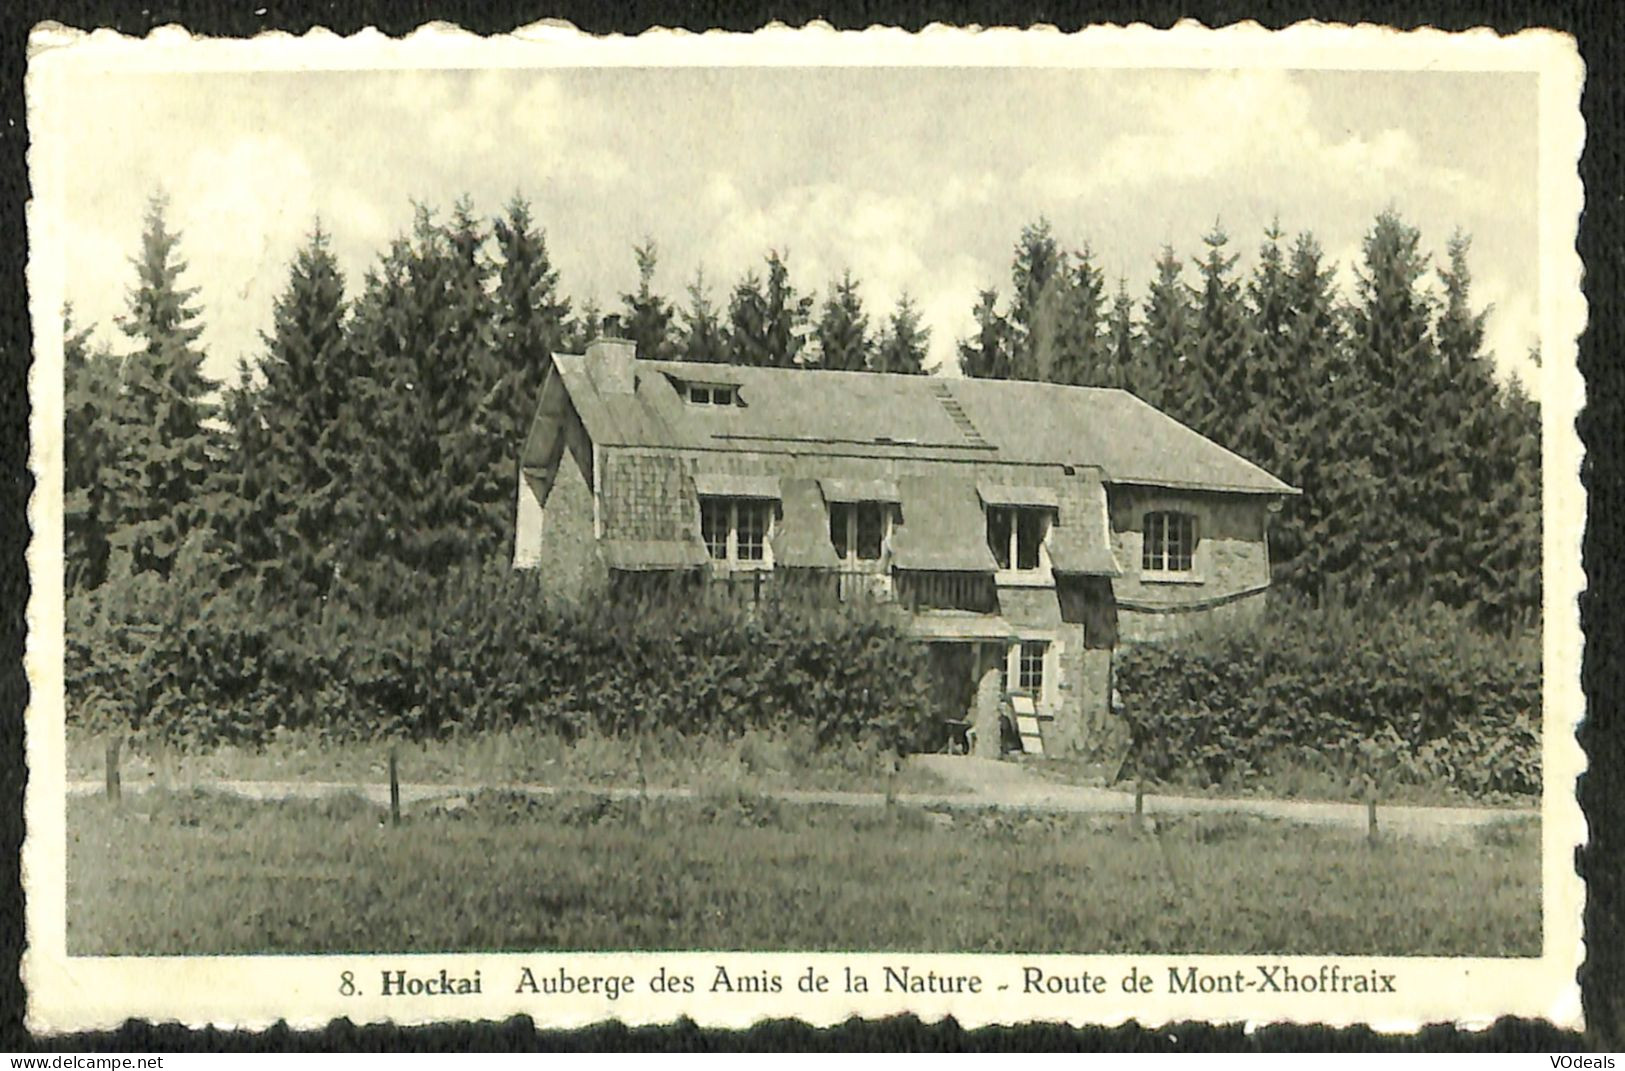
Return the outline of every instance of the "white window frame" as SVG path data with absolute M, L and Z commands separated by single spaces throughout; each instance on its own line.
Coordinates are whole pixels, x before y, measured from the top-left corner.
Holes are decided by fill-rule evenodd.
M 1044 637 L 1027 637 L 1010 644 L 1007 653 L 1006 682 L 1015 682 L 1011 691 L 1030 692 L 1037 706 L 1043 706 L 1049 697 L 1054 671 L 1055 641 Z M 1030 646 L 1040 647 L 1038 659 L 1038 685 L 1035 689 L 1026 684 L 1023 669 L 1025 650 Z
M 713 566 L 739 570 L 773 569 L 773 562 L 771 541 L 777 521 L 774 501 L 770 499 L 741 497 L 700 496 L 700 533 Z M 765 513 L 761 544 L 763 556 L 759 559 L 739 557 L 739 520 L 743 508 L 757 508 Z M 711 542 L 705 535 L 705 516 L 708 503 L 726 509 L 726 524 L 722 557 L 717 556 Z
M 832 546 L 837 552 L 837 558 L 843 565 L 855 567 L 867 563 L 877 563 L 885 559 L 893 532 L 896 510 L 891 502 L 832 502 L 828 504 L 831 511 L 832 527 L 836 509 L 844 512 L 845 526 L 845 553 L 832 541 Z M 878 508 L 881 512 L 882 528 L 879 553 L 876 558 L 863 558 L 858 555 L 858 523 L 859 511 L 866 507 Z
M 997 575 L 1002 580 L 1016 580 L 1049 577 L 1052 571 L 1047 542 L 1056 522 L 1056 510 L 1045 506 L 987 505 L 986 510 L 985 526 L 991 527 L 993 512 L 998 511 L 1010 514 L 1010 523 L 1007 552 L 1010 566 L 997 568 Z M 1038 514 L 1041 520 L 1037 564 L 1029 568 L 1022 568 L 1019 563 L 1020 522 L 1022 513 Z
M 1192 511 L 1175 509 L 1146 510 L 1141 516 L 1141 577 L 1145 580 L 1174 583 L 1200 583 L 1202 579 L 1200 564 L 1201 529 L 1200 518 Z M 1169 543 L 1170 521 L 1176 518 L 1189 525 L 1189 563 L 1183 566 L 1170 566 Z M 1148 564 L 1154 559 L 1161 559 L 1161 567 Z M 1156 541 L 1159 545 L 1153 548 L 1154 528 Z
M 730 384 L 689 382 L 685 384 L 684 397 L 688 403 L 694 405 L 730 408 L 737 404 L 737 386 Z M 719 400 L 717 392 L 722 392 L 725 400 Z

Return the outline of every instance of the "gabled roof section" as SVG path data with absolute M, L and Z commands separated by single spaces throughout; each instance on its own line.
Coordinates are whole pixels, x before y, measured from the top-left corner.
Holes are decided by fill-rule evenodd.
M 1295 489 L 1124 391 L 1022 382 L 637 360 L 634 386 L 629 394 L 600 390 L 581 355 L 554 355 L 554 366 L 592 440 L 604 445 L 905 457 L 1034 464 L 1086 465 L 1101 468 L 1106 483 L 1291 495 Z M 736 405 L 695 405 L 682 398 L 682 383 L 733 383 L 738 389 Z

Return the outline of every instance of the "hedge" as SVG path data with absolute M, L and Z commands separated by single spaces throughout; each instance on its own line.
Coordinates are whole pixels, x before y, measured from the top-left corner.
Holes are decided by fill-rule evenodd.
M 546 599 L 534 576 L 497 569 L 454 577 L 429 589 L 411 590 L 403 578 L 311 608 L 289 609 L 198 566 L 164 582 L 150 574 L 115 579 L 70 601 L 66 664 L 70 719 L 94 728 L 118 726 L 181 745 L 258 744 L 281 728 L 315 728 L 332 738 L 427 737 L 529 724 L 571 735 L 587 728 L 615 733 L 657 725 L 666 731 L 742 732 L 749 728 L 811 726 L 821 745 L 863 737 L 904 750 L 923 740 L 931 723 L 925 649 L 905 636 L 896 618 L 868 608 L 820 606 L 785 596 L 748 609 L 691 591 L 634 600 L 599 598 L 576 603 Z
M 1169 643 L 1122 648 L 1114 661 L 1116 684 L 1133 734 L 1132 764 L 1141 774 L 1165 780 L 1243 783 L 1292 763 L 1322 766 L 1351 779 L 1450 786 L 1471 795 L 1538 793 L 1540 787 L 1541 669 L 1538 632 L 1510 638 L 1475 631 L 1461 615 L 1438 608 L 1382 614 L 1274 608 L 1261 626 L 1206 632 Z

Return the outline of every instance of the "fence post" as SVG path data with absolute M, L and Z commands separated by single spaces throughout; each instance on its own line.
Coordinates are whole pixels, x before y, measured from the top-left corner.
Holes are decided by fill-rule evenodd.
M 1136 831 L 1143 829 L 1144 821 L 1144 793 L 1143 778 L 1135 777 L 1134 827 Z
M 1368 844 L 1375 845 L 1378 839 L 1377 801 L 1375 781 L 1368 781 L 1366 790 L 1367 814 L 1367 836 Z
M 107 799 L 117 805 L 121 802 L 120 754 L 122 745 L 122 736 L 114 735 L 106 746 L 105 759 L 105 791 Z
M 388 760 L 391 821 L 392 825 L 398 825 L 400 820 L 400 793 L 398 777 L 398 744 L 391 742 Z
M 638 791 L 636 802 L 637 817 L 640 828 L 646 827 L 648 820 L 647 810 L 648 798 L 648 788 L 644 752 L 646 728 L 640 727 L 633 730 L 636 735 L 635 757 Z

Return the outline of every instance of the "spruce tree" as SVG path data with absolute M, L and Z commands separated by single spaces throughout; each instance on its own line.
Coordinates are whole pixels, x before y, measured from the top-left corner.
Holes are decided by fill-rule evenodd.
M 1314 417 L 1301 409 L 1309 352 L 1298 352 L 1291 334 L 1297 319 L 1293 301 L 1293 279 L 1278 219 L 1266 228 L 1256 264 L 1245 286 L 1245 308 L 1251 344 L 1240 404 L 1232 409 L 1231 449 L 1290 483 L 1304 487 L 1305 454 L 1316 446 L 1307 440 L 1304 422 Z M 1272 570 L 1283 590 L 1303 551 L 1304 498 L 1288 499 L 1270 525 Z M 1304 235 L 1305 249 L 1313 248 L 1311 238 Z
M 436 575 L 465 562 L 496 560 L 510 537 L 514 472 L 510 456 L 513 432 L 504 418 L 501 368 L 495 356 L 489 261 L 481 254 L 486 235 L 465 202 L 460 202 L 447 224 L 436 223 L 430 210 L 419 206 L 411 236 L 400 238 L 367 277 L 356 307 L 353 335 L 362 371 L 357 383 L 359 418 L 375 447 L 359 459 L 358 478 L 353 481 L 357 520 L 346 551 L 364 560 L 394 562 L 416 575 Z
M 973 311 L 977 326 L 975 336 L 958 341 L 958 358 L 962 374 L 968 378 L 1010 379 L 1012 370 L 1013 332 L 1008 320 L 998 310 L 998 295 L 996 289 L 981 290 L 978 296 L 978 302 Z
M 459 555 L 477 562 L 512 559 L 517 444 L 522 431 L 514 427 L 509 415 L 511 386 L 496 338 L 498 320 L 493 295 L 496 270 L 486 250 L 492 232 L 475 214 L 470 199 L 465 195 L 454 207 L 446 232 L 455 255 L 451 266 L 449 323 L 453 354 L 462 360 L 464 397 L 457 398 L 464 412 L 449 453 L 449 486 L 459 489 L 470 510 L 471 522 Z M 453 530 L 444 542 L 451 545 L 457 536 Z
M 1498 444 L 1491 454 L 1502 467 L 1494 492 L 1495 500 L 1486 511 L 1501 519 L 1500 539 L 1486 548 L 1485 571 L 1496 586 L 1489 590 L 1496 596 L 1481 608 L 1484 624 L 1511 631 L 1539 626 L 1542 614 L 1543 545 L 1541 419 L 1540 404 L 1528 394 L 1516 376 L 1502 388 Z M 1539 348 L 1530 354 L 1534 364 L 1539 365 Z
M 702 268 L 697 269 L 693 280 L 687 288 L 689 304 L 680 314 L 682 321 L 677 347 L 680 358 L 688 361 L 712 363 L 726 361 L 728 354 L 728 342 L 718 310 L 711 300 Z
M 1203 238 L 1208 254 L 1198 263 L 1199 283 L 1192 295 L 1197 312 L 1194 338 L 1187 352 L 1185 421 L 1197 430 L 1232 450 L 1245 440 L 1257 437 L 1253 427 L 1261 399 L 1253 394 L 1249 380 L 1252 340 L 1240 283 L 1232 273 L 1237 257 L 1226 253 L 1229 238 L 1218 222 Z
M 153 570 L 168 577 L 182 542 L 207 523 L 210 504 L 203 498 L 216 454 L 205 422 L 214 412 L 207 397 L 218 385 L 203 373 L 200 312 L 193 302 L 198 290 L 181 286 L 180 278 L 188 266 L 179 253 L 180 235 L 167 227 L 167 199 L 156 195 L 148 204 L 140 254 L 132 260 L 138 279 L 128 294 L 127 311 L 117 322 L 133 346 L 124 356 L 119 430 L 127 445 L 126 463 L 108 473 L 116 527 L 109 540 L 135 571 Z
M 1379 493 L 1369 460 L 1358 443 L 1369 402 L 1350 363 L 1344 324 L 1346 313 L 1336 293 L 1335 274 L 1312 233 L 1300 233 L 1284 263 L 1280 263 L 1278 229 L 1271 228 L 1249 294 L 1259 341 L 1255 353 L 1259 368 L 1269 375 L 1270 448 L 1259 461 L 1278 476 L 1302 489 L 1303 495 L 1288 499 L 1270 525 L 1272 575 L 1283 591 L 1294 591 L 1318 605 L 1364 590 L 1364 530 Z
M 1042 218 L 1024 227 L 1012 255 L 1012 299 L 1009 319 L 1012 343 L 1010 378 L 1030 380 L 1049 380 L 1053 374 L 1059 359 L 1058 350 L 1067 300 L 1070 265 L 1067 256 L 1058 244 L 1048 219 Z
M 768 338 L 769 326 L 769 314 L 761 276 L 753 270 L 749 270 L 735 285 L 730 296 L 726 331 L 729 342 L 728 363 L 758 366 L 776 363 L 774 354 L 770 351 Z
M 1434 595 L 1448 605 L 1468 608 L 1485 626 L 1503 628 L 1525 619 L 1538 602 L 1538 574 L 1540 568 L 1538 411 L 1515 382 L 1504 389 L 1496 381 L 1491 357 L 1483 350 L 1487 309 L 1474 310 L 1471 303 L 1470 239 L 1458 230 L 1447 243 L 1447 265 L 1438 270 L 1444 298 L 1435 327 L 1443 385 L 1435 410 L 1451 447 L 1447 469 L 1434 483 L 1443 503 L 1441 541 L 1430 562 Z
M 1429 260 L 1420 250 L 1420 234 L 1391 211 L 1381 214 L 1364 240 L 1349 319 L 1353 387 L 1366 397 L 1365 413 L 1357 419 L 1354 449 L 1370 460 L 1380 499 L 1370 515 L 1364 551 L 1372 590 L 1388 599 L 1431 598 L 1435 587 L 1433 550 L 1447 535 L 1449 494 L 1441 495 L 1458 475 L 1452 469 L 1450 430 L 1442 427 L 1449 390 L 1431 333 L 1433 310 L 1423 283 Z
M 263 336 L 264 354 L 258 366 L 264 383 L 254 387 L 245 362 L 239 362 L 237 383 L 227 395 L 226 415 L 233 445 L 223 472 L 231 503 L 216 519 L 216 528 L 237 550 L 237 562 L 288 594 L 323 594 L 329 587 L 355 517 L 347 510 L 355 465 L 372 444 L 358 438 L 354 418 L 357 369 L 347 333 L 345 286 L 328 234 L 318 221 L 289 268 L 287 285 L 274 301 L 272 330 Z
M 604 328 L 604 318 L 602 309 L 595 297 L 589 295 L 583 304 L 580 315 L 569 322 L 567 333 L 568 347 L 571 352 L 582 354 L 591 342 L 602 336 Z
M 1107 370 L 1103 386 L 1119 388 L 1139 394 L 1139 355 L 1140 345 L 1134 321 L 1134 306 L 1125 279 L 1120 277 L 1117 291 L 1113 299 L 1107 325 Z
M 799 295 L 789 280 L 787 258 L 775 250 L 768 253 L 766 279 L 750 272 L 735 287 L 729 307 L 729 332 L 732 363 L 777 367 L 796 367 L 810 331 L 809 322 L 814 300 L 812 296 Z
M 1285 409 L 1291 404 L 1285 394 L 1302 364 L 1291 351 L 1288 338 L 1291 296 L 1286 251 L 1281 244 L 1285 236 L 1277 219 L 1266 228 L 1255 267 L 1245 286 L 1245 312 L 1248 321 L 1251 346 L 1243 390 L 1248 400 L 1233 428 L 1234 441 L 1229 444 L 1238 453 L 1279 474 L 1284 460 L 1295 453 L 1298 442 L 1286 440 L 1295 430 L 1285 424 Z
M 1194 407 L 1193 396 L 1196 389 L 1189 375 L 1189 352 L 1195 340 L 1195 314 L 1191 306 L 1190 291 L 1183 282 L 1181 262 L 1170 247 L 1165 246 L 1156 264 L 1157 274 L 1151 285 L 1144 307 L 1141 355 L 1142 373 L 1137 377 L 1140 397 L 1180 420 L 1186 420 Z
M 644 242 L 633 248 L 640 282 L 636 292 L 622 295 L 622 328 L 624 336 L 635 342 L 637 356 L 646 359 L 669 359 L 672 355 L 671 328 L 674 312 L 669 303 L 653 291 L 652 282 L 658 263 L 656 246 L 651 238 L 646 238 Z
M 495 322 L 495 354 L 505 377 L 504 395 L 514 434 L 515 452 L 532 416 L 552 353 L 564 351 L 571 304 L 559 291 L 559 275 L 549 256 L 545 231 L 535 223 L 529 204 L 517 195 L 508 204 L 503 215 L 492 223 L 492 235 L 497 252 L 496 287 L 493 299 Z
M 226 453 L 216 476 L 215 487 L 220 505 L 211 518 L 213 529 L 226 554 L 232 582 L 249 577 L 262 589 L 276 590 L 279 598 L 296 603 L 301 595 L 295 579 L 309 567 L 302 557 L 311 548 L 289 537 L 297 476 L 285 463 L 292 459 L 272 455 L 275 446 L 297 434 L 297 428 L 276 424 L 262 412 L 263 387 L 257 383 L 246 356 L 239 356 L 233 381 L 225 385 L 220 415 L 228 429 Z
M 924 363 L 929 351 L 930 329 L 921 325 L 919 314 L 906 290 L 899 298 L 892 314 L 875 348 L 872 369 L 877 372 L 919 375 L 925 372 Z
M 1094 263 L 1093 249 L 1086 245 L 1070 257 L 1070 276 L 1062 294 L 1055 346 L 1055 355 L 1047 378 L 1052 382 L 1085 386 L 1107 386 L 1111 380 L 1109 339 L 1105 335 L 1106 303 L 1104 274 Z
M 872 363 L 874 346 L 869 334 L 868 317 L 863 307 L 857 283 L 848 269 L 837 282 L 832 282 L 815 331 L 821 357 L 819 366 L 826 369 L 856 371 L 868 369 Z
M 71 305 L 63 306 L 64 382 L 63 464 L 65 585 L 69 593 L 98 586 L 107 576 L 110 547 L 109 538 L 118 522 L 111 490 L 115 475 L 131 466 L 124 438 L 119 362 L 103 346 L 92 345 L 93 328 L 76 324 Z

